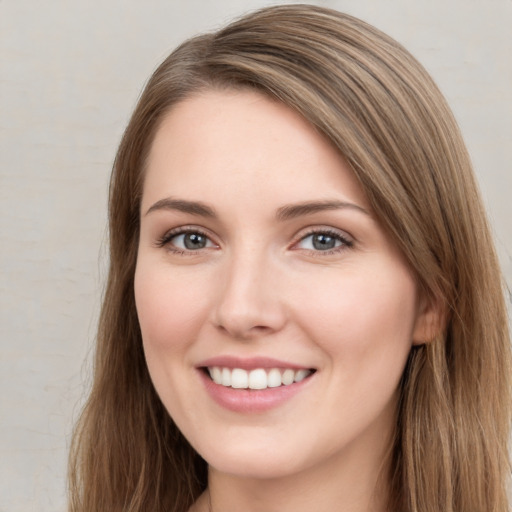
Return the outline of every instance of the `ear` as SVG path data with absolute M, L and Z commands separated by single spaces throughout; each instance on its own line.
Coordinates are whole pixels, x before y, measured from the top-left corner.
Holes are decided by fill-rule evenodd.
M 412 337 L 412 341 L 413 345 L 420 345 L 431 342 L 443 332 L 446 326 L 446 308 L 444 302 L 439 298 L 423 296 L 420 299 Z

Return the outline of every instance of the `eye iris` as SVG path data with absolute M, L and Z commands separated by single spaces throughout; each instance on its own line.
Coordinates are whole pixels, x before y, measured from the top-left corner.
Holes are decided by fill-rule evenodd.
M 205 247 L 207 242 L 206 237 L 198 233 L 188 233 L 184 235 L 184 244 L 186 249 L 193 250 L 201 249 Z
M 336 247 L 336 239 L 332 236 L 325 234 L 316 234 L 313 236 L 312 243 L 313 247 L 317 250 L 328 250 Z

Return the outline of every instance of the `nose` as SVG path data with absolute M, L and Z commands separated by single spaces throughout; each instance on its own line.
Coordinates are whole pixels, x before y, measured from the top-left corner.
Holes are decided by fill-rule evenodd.
M 269 259 L 252 255 L 246 255 L 226 261 L 220 281 L 219 292 L 213 311 L 213 322 L 216 327 L 234 338 L 241 340 L 246 340 L 257 338 L 277 332 L 282 329 L 286 322 L 286 310 L 280 290 L 278 271 Z

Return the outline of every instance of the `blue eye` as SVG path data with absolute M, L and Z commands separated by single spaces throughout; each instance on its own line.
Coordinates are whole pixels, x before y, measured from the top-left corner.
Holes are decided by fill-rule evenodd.
M 180 251 L 196 251 L 213 247 L 216 245 L 204 234 L 199 231 L 191 231 L 172 232 L 165 235 L 159 240 L 158 245 L 161 246 L 169 246 L 170 249 L 174 249 Z
M 307 250 L 318 251 L 330 251 L 339 248 L 352 246 L 352 242 L 346 239 L 337 233 L 325 232 L 314 232 L 302 238 L 297 245 L 298 248 Z

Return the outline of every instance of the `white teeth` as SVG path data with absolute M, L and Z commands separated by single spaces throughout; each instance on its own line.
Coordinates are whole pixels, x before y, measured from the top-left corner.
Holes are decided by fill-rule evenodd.
M 301 369 L 296 372 L 294 378 L 294 382 L 299 382 L 303 380 L 310 374 L 309 370 Z
M 283 372 L 282 377 L 282 384 L 285 385 L 289 385 L 293 383 L 294 382 L 295 372 L 291 369 L 287 369 Z
M 222 376 L 220 368 L 216 367 L 215 367 L 211 369 L 210 374 L 214 382 L 218 384 L 221 384 L 222 380 Z
M 276 368 L 270 370 L 267 376 L 267 387 L 274 388 L 272 387 L 277 387 L 281 386 L 282 382 L 281 377 L 281 372 Z
M 242 369 L 236 368 L 231 371 L 231 387 L 238 389 L 248 388 L 248 384 L 249 380 L 247 371 Z
M 248 387 L 251 389 L 263 389 L 267 388 L 267 375 L 265 369 L 254 369 L 249 374 L 249 383 Z
M 229 369 L 227 368 L 223 368 L 222 371 L 222 379 L 221 384 L 228 387 L 231 386 L 231 373 Z
M 295 382 L 300 382 L 310 375 L 313 371 L 305 369 L 295 370 L 287 368 L 283 371 L 277 368 L 267 370 L 260 368 L 252 370 L 249 372 L 243 369 L 237 368 L 231 369 L 224 367 L 209 367 L 208 370 L 210 376 L 215 383 L 226 387 L 230 387 L 238 389 L 248 389 L 259 390 L 289 385 Z

